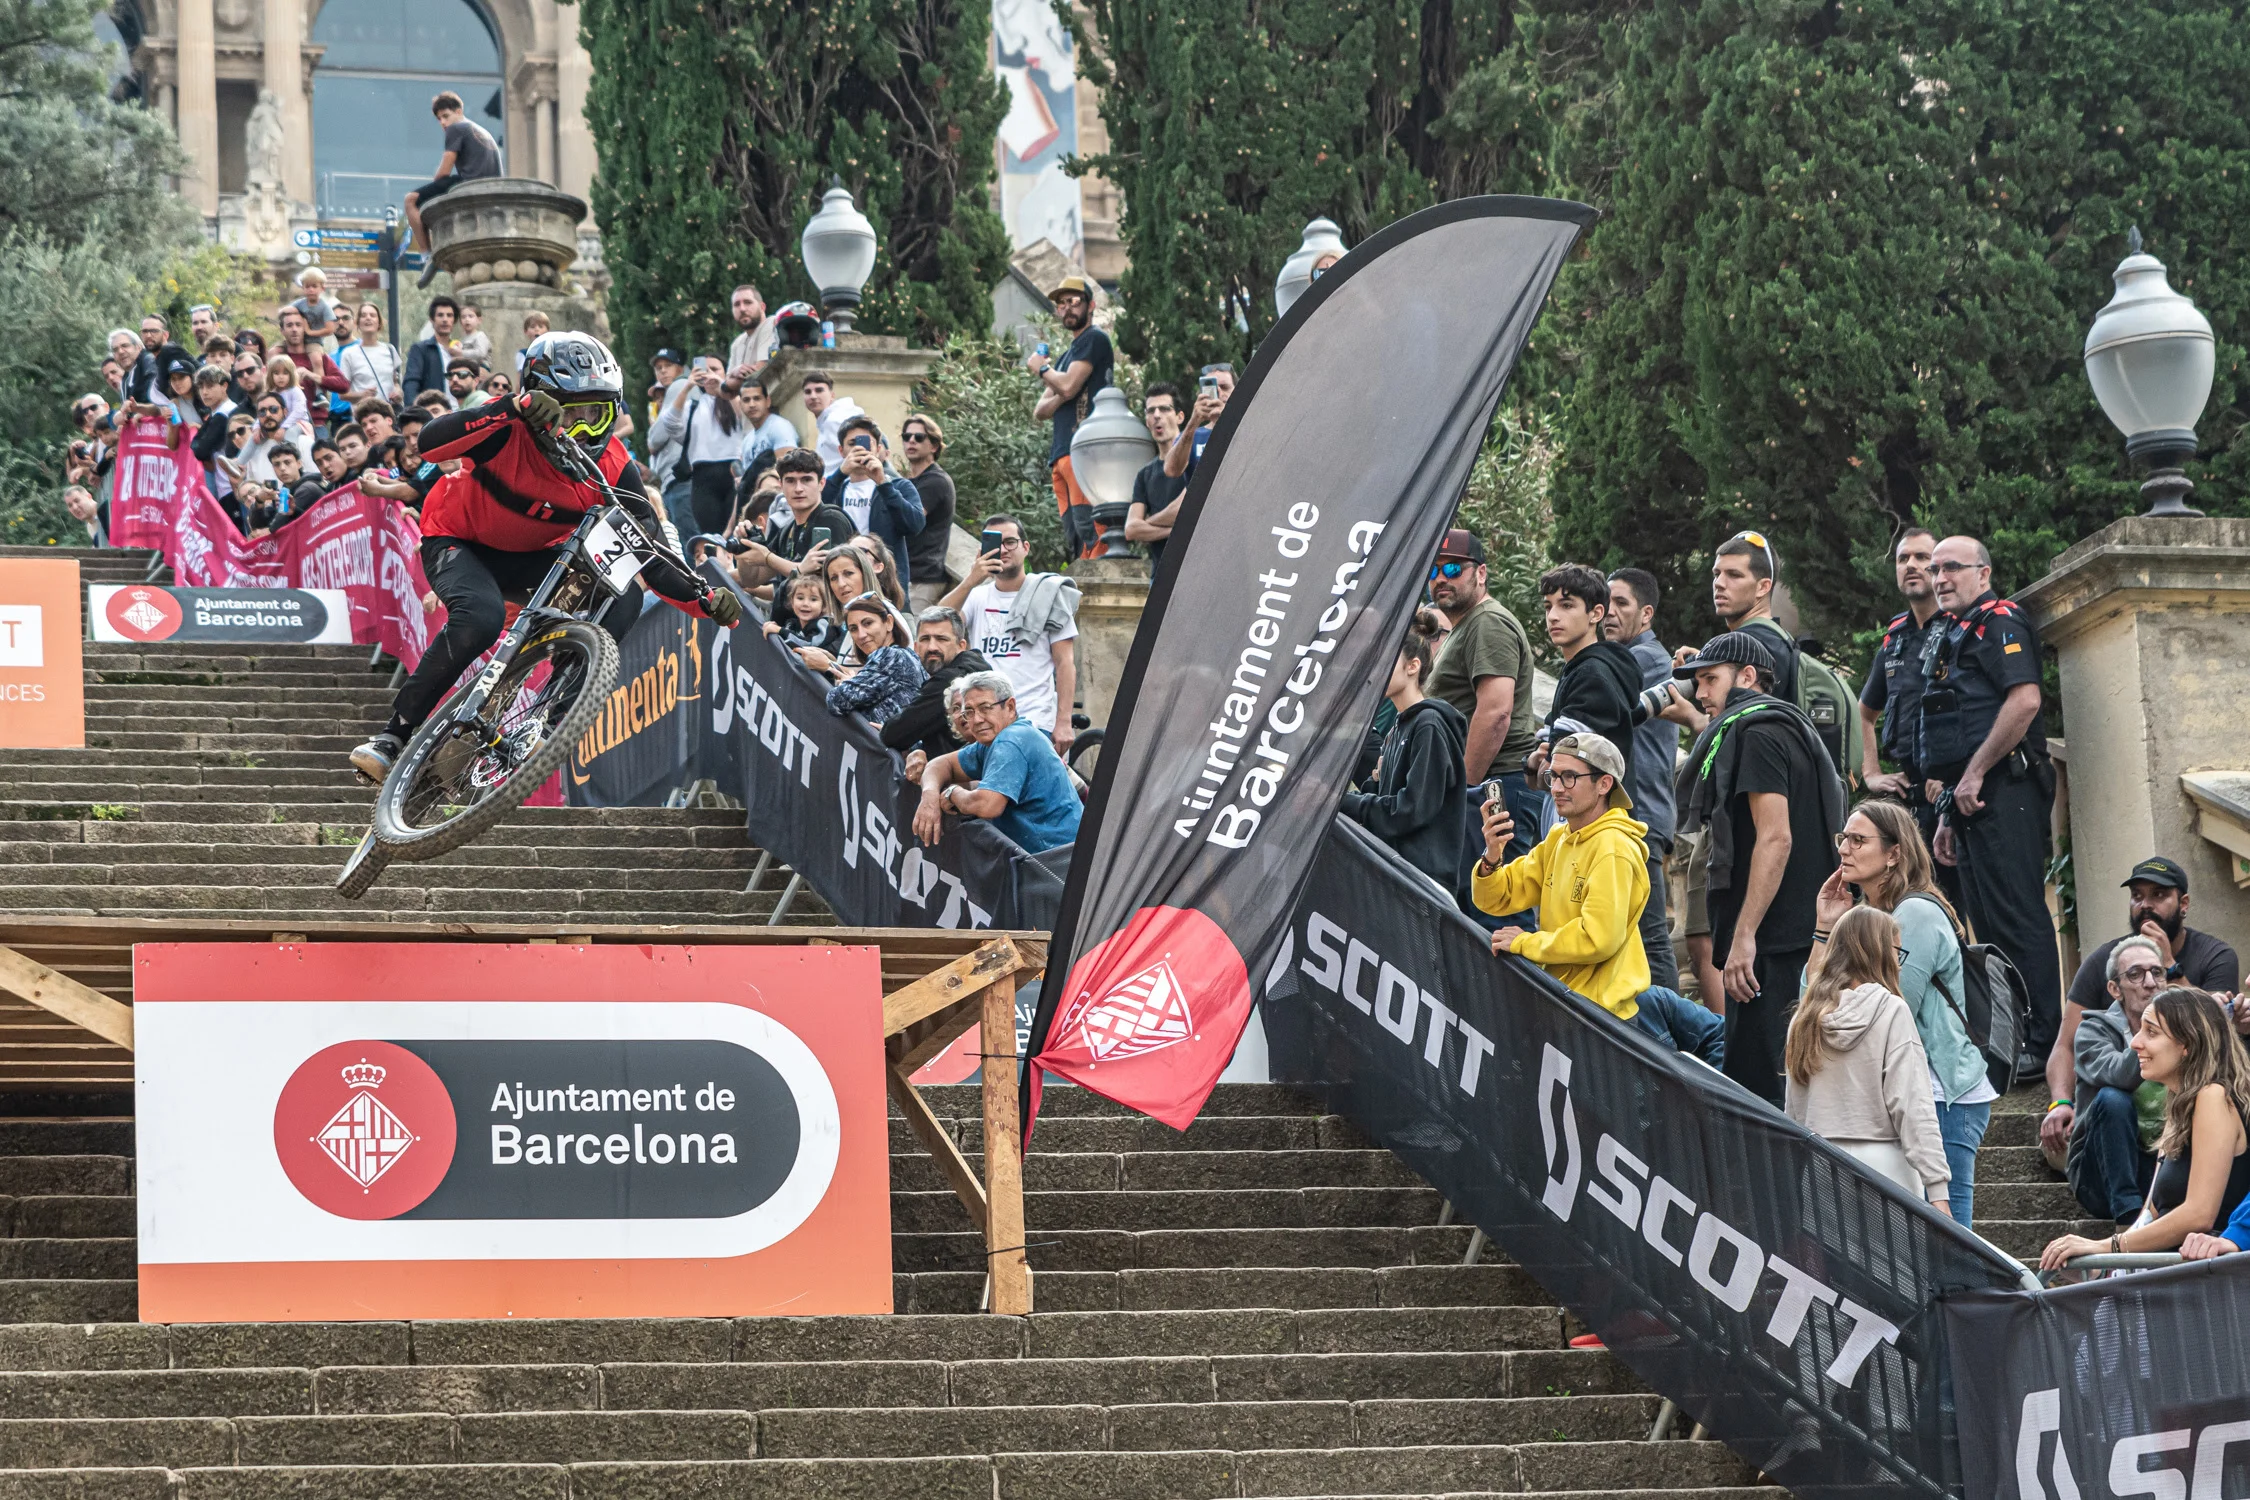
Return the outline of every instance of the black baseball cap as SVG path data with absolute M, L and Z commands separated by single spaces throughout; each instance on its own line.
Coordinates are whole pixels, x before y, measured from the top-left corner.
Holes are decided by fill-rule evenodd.
M 2184 894 L 2188 891 L 2188 879 L 2184 867 L 2169 857 L 2153 856 L 2135 865 L 2121 885 L 2126 887 L 2143 882 L 2172 888 Z
M 687 357 L 675 348 L 664 347 L 658 349 L 651 357 L 651 364 L 660 361 L 666 361 L 685 367 L 688 363 Z
M 1675 678 L 1692 678 L 1703 667 L 1724 664 L 1755 667 L 1769 682 L 1776 672 L 1771 655 L 1759 641 L 1746 632 L 1729 630 L 1707 640 L 1695 656 L 1675 668 Z
M 1472 531 L 1462 528 L 1453 528 L 1446 532 L 1435 555 L 1441 559 L 1451 558 L 1482 564 L 1487 562 L 1487 554 L 1483 543 Z

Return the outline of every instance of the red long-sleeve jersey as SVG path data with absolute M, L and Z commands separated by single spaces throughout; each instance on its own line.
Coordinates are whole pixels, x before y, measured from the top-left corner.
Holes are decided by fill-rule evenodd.
M 522 415 L 520 394 L 441 415 L 425 425 L 418 448 L 427 460 L 463 459 L 461 469 L 439 481 L 423 503 L 421 524 L 424 537 L 447 537 L 516 552 L 542 551 L 560 544 L 589 512 L 607 501 L 595 487 L 562 474 L 542 452 Z M 598 468 L 647 535 L 662 542 L 663 529 L 643 490 L 640 470 L 621 444 L 613 436 L 596 460 Z M 666 599 L 700 613 L 705 584 L 674 557 L 661 552 L 643 571 L 643 580 Z

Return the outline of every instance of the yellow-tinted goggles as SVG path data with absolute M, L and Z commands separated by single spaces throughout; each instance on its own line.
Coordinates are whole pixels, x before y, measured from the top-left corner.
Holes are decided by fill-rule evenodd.
M 614 423 L 616 411 L 614 403 L 600 401 L 570 403 L 563 406 L 561 424 L 564 431 L 574 438 L 600 437 L 607 434 Z

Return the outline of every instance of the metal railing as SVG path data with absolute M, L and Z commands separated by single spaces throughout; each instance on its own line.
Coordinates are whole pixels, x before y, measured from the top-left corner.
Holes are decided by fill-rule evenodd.
M 2056 1270 L 2038 1272 L 2038 1279 L 2042 1288 L 2051 1286 L 2054 1278 L 2071 1272 L 2137 1271 L 2163 1268 L 2184 1263 L 2185 1257 L 2177 1252 L 2104 1253 L 2077 1256 Z

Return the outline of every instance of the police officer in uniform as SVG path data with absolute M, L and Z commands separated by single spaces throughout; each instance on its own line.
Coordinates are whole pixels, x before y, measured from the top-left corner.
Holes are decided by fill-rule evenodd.
M 1930 564 L 1937 538 L 1927 529 L 1912 527 L 1900 537 L 1893 553 L 1898 588 L 1909 607 L 1889 622 L 1859 699 L 1864 727 L 1861 783 L 1871 792 L 1896 798 L 1912 809 L 1926 843 L 1934 843 L 1938 820 L 1935 802 L 1925 791 L 1925 778 L 1917 763 L 1920 702 L 1924 685 L 1924 656 L 1944 616 L 1936 601 Z M 1962 902 L 1955 866 L 1936 866 L 1937 881 L 1958 911 Z M 1885 773 L 1879 761 L 1886 758 L 1900 769 Z
M 1955 865 L 1965 915 L 1981 940 L 1997 945 L 2018 969 L 2028 990 L 2032 1016 L 2018 1075 L 2042 1067 L 2060 1027 L 2060 959 L 2043 889 L 2055 779 L 2042 727 L 2041 658 L 2035 631 L 2019 608 L 1992 592 L 1989 551 L 1974 537 L 1955 536 L 1938 543 L 1931 563 L 1940 615 L 1926 637 L 1916 763 L 1941 817 L 1932 848 L 1938 863 Z

